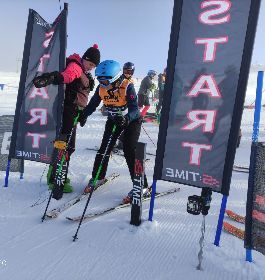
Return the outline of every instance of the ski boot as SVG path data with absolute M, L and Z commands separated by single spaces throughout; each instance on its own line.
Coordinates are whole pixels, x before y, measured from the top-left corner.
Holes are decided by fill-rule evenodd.
M 133 203 L 132 202 L 133 192 L 133 188 L 127 195 L 127 196 L 123 198 L 123 204 Z M 146 198 L 151 197 L 152 189 L 151 187 L 145 187 L 147 188 L 143 188 L 143 195 L 142 193 L 143 198 Z
M 127 196 L 123 198 L 122 202 L 124 203 L 122 204 L 129 204 L 130 203 L 131 205 L 132 202 L 133 190 L 129 190 L 131 191 L 127 194 Z
M 72 193 L 73 191 L 73 186 L 72 186 L 69 178 L 67 178 L 64 184 L 63 193 Z M 51 182 L 48 186 L 48 189 L 51 190 L 54 188 L 54 184 L 52 183 Z
M 83 194 L 87 194 L 91 192 L 93 187 L 94 179 L 95 178 L 91 178 L 89 181 L 88 185 L 85 188 L 83 192 L 85 193 Z M 105 183 L 106 179 L 104 178 L 102 179 L 98 179 L 95 186 L 94 185 L 94 190 L 95 190 L 103 184 Z
M 47 185 L 50 185 L 52 182 L 52 178 L 53 166 L 51 165 L 49 165 L 49 167 L 46 178 L 47 180 Z
M 72 193 L 73 191 L 73 187 L 72 186 L 69 178 L 67 178 L 64 184 L 63 193 Z

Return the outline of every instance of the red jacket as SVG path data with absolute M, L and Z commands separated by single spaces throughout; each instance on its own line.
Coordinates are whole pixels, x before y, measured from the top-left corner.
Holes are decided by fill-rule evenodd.
M 84 71 L 83 70 L 81 58 L 78 54 L 74 53 L 74 54 L 69 56 L 66 61 L 70 61 L 67 65 L 63 72 L 61 72 L 64 78 L 64 83 L 67 84 L 71 83 L 72 82 L 76 79 L 81 77 L 81 75 Z

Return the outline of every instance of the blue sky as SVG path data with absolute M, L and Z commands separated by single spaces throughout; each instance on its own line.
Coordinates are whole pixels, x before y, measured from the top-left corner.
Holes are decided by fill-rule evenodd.
M 136 67 L 136 76 L 140 77 L 145 75 L 149 69 L 153 69 L 159 72 L 163 70 L 166 64 L 171 24 L 173 6 L 174 0 L 68 0 L 69 5 L 68 24 L 68 36 L 67 55 L 76 52 L 82 55 L 85 50 L 94 43 L 98 44 L 102 55 L 102 59 L 113 59 L 117 60 L 122 64 L 127 61 L 131 61 L 135 63 Z M 47 21 L 52 23 L 60 11 L 60 3 L 63 9 L 63 1 L 55 0 L 1 0 L 0 8 L 1 12 L 0 23 L 1 42 L 0 49 L 0 71 L 16 71 L 20 66 L 21 62 L 16 61 L 22 57 L 28 13 L 29 7 L 35 10 Z M 265 64 L 264 37 L 265 39 L 265 4 L 262 2 L 253 55 L 252 63 L 258 63 Z

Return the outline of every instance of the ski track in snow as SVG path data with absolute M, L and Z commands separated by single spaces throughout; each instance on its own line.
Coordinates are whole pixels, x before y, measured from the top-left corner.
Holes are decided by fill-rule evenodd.
M 210 211 L 206 218 L 205 244 L 203 254 L 202 271 L 195 270 L 198 263 L 199 242 L 201 231 L 202 216 L 191 216 L 186 211 L 187 199 L 189 195 L 200 194 L 200 189 L 181 185 L 180 192 L 156 199 L 153 222 L 148 222 L 149 201 L 143 203 L 142 225 L 138 227 L 130 225 L 130 207 L 122 209 L 86 222 L 81 226 L 77 241 L 72 243 L 72 237 L 76 231 L 78 223 L 67 222 L 64 217 L 82 214 L 86 199 L 61 214 L 57 219 L 41 221 L 47 201 L 33 207 L 29 207 L 40 198 L 40 202 L 48 197 L 45 173 L 40 184 L 40 176 L 45 168 L 44 164 L 25 161 L 25 179 L 20 180 L 18 174 L 10 173 L 9 187 L 0 189 L 0 280 L 18 279 L 37 280 L 110 280 L 132 280 L 136 279 L 153 280 L 171 280 L 175 279 L 198 280 L 265 280 L 265 256 L 253 250 L 253 263 L 246 263 L 243 241 L 222 231 L 220 247 L 213 245 L 222 196 L 214 192 Z M 90 178 L 96 152 L 85 150 L 100 144 L 106 118 L 96 111 L 88 120 L 84 128 L 77 128 L 77 148 L 71 160 L 69 174 L 76 193 L 65 195 L 61 201 L 52 200 L 49 209 L 53 208 L 81 192 Z M 120 202 L 122 198 L 132 187 L 126 162 L 121 156 L 113 155 L 109 162 L 108 175 L 116 171 L 121 174 L 116 180 L 94 192 L 86 213 L 92 213 L 112 206 Z M 233 172 L 229 198 L 226 207 L 244 215 L 249 174 Z M 235 159 L 235 164 L 248 166 L 254 110 L 244 110 L 241 127 L 243 134 Z M 16 99 L 16 88 L 7 88 L 0 92 L 0 114 L 14 114 Z M 147 142 L 147 152 L 156 153 L 156 148 L 149 138 L 157 145 L 158 126 L 149 123 L 144 123 L 139 141 Z M 146 170 L 149 182 L 151 185 L 155 157 L 147 155 Z M 10 73 L 2 76 L 3 82 L 17 86 L 19 78 L 17 74 Z M 158 181 L 157 186 L 158 191 L 178 186 L 169 182 Z M 255 90 L 248 88 L 249 99 L 245 103 L 252 101 Z M 260 127 L 260 141 L 264 141 L 264 122 Z M 244 225 L 235 223 L 225 216 L 226 220 L 244 229 Z M 250 80 L 250 84 L 257 79 L 253 76 Z M 0 171 L 1 180 L 6 173 Z M 1 265 L 1 260 L 6 260 L 6 265 Z M 260 120 L 264 120 L 264 111 Z

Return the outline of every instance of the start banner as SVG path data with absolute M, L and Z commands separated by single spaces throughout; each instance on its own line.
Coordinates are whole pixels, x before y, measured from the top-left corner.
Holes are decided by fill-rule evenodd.
M 167 73 L 159 133 L 154 178 L 200 187 L 207 187 L 217 192 L 228 194 L 241 119 L 255 34 L 260 2 L 255 0 L 224 1 L 202 1 L 187 0 L 183 1 L 175 1 L 168 58 Z
M 45 72 L 62 71 L 65 65 L 66 35 L 66 27 L 67 9 L 63 10 L 52 24 L 47 23 L 38 13 L 30 9 L 28 19 L 20 80 L 14 123 L 13 127 L 10 151 L 9 157 L 41 162 L 50 163 L 53 150 L 53 141 L 58 134 L 60 129 L 64 95 L 64 90 L 63 85 L 59 86 L 52 85 L 39 89 L 35 87 L 32 81 L 35 76 L 40 75 Z

